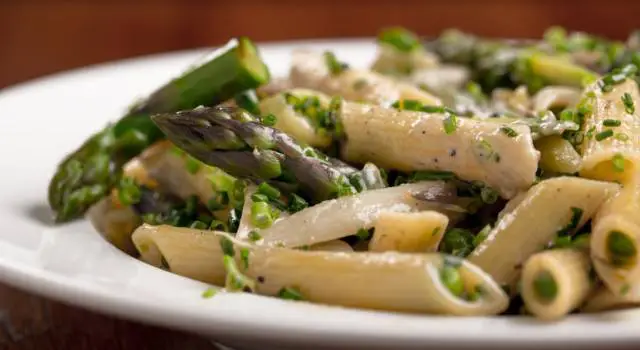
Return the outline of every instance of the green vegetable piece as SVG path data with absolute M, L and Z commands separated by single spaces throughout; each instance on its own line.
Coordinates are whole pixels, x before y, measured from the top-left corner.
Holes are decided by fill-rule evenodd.
M 623 267 L 631 265 L 636 262 L 637 248 L 633 240 L 629 236 L 622 232 L 618 231 L 611 231 L 607 237 L 606 241 L 606 245 L 609 255 L 609 260 L 612 265 L 619 267 Z
M 542 271 L 534 278 L 533 285 L 533 290 L 536 297 L 544 302 L 550 302 L 554 300 L 557 296 L 558 292 L 558 286 L 555 279 L 552 274 L 548 271 Z
M 48 192 L 48 201 L 55 214 L 55 222 L 66 222 L 80 217 L 93 204 L 102 198 L 116 184 L 123 165 L 153 143 L 163 138 L 163 134 L 150 118 L 152 114 L 191 109 L 201 105 L 209 105 L 225 101 L 241 91 L 258 87 L 268 81 L 270 77 L 267 67 L 261 60 L 253 43 L 248 38 L 242 37 L 232 41 L 224 48 L 216 52 L 212 57 L 161 87 L 143 101 L 137 104 L 122 118 L 116 123 L 95 134 L 80 147 L 62 161 L 50 182 Z
M 298 288 L 292 287 L 284 287 L 277 293 L 278 297 L 282 299 L 289 300 L 299 301 L 304 300 L 304 298 L 302 294 Z
M 243 274 L 239 270 L 232 256 L 226 255 L 223 258 L 223 264 L 225 268 L 226 274 L 226 279 L 225 288 L 229 291 L 233 292 L 240 291 L 251 292 L 255 291 L 256 286 L 254 281 Z
M 446 264 L 441 268 L 440 274 L 441 280 L 444 286 L 454 295 L 458 297 L 462 296 L 464 292 L 464 284 L 461 276 L 457 268 Z
M 381 43 L 387 44 L 399 51 L 404 52 L 408 52 L 416 50 L 421 47 L 420 41 L 416 34 L 404 28 L 398 27 L 394 27 L 390 28 L 387 28 L 381 31 L 378 36 L 377 40 Z
M 274 220 L 271 213 L 271 209 L 268 203 L 264 202 L 254 202 L 251 207 L 251 221 L 253 225 L 261 229 L 265 229 L 271 226 Z

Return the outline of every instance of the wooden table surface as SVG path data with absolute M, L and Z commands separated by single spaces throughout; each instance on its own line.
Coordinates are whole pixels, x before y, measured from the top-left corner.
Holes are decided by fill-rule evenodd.
M 484 35 L 520 37 L 539 37 L 549 25 L 563 25 L 573 29 L 590 31 L 622 40 L 630 30 L 639 25 L 640 1 L 612 0 L 571 0 L 567 1 L 545 0 L 439 0 L 309 0 L 305 1 L 281 0 L 264 1 L 254 0 L 158 0 L 154 1 L 100 0 L 0 0 L 0 88 L 45 74 L 99 62 L 152 53 L 221 44 L 234 35 L 244 34 L 261 41 L 324 37 L 340 37 L 373 35 L 381 26 L 403 24 L 425 35 L 434 35 L 451 26 Z M 14 350 L 137 349 L 188 349 L 195 350 L 216 349 L 209 341 L 200 337 L 125 321 L 68 306 L 0 285 L 0 348 Z

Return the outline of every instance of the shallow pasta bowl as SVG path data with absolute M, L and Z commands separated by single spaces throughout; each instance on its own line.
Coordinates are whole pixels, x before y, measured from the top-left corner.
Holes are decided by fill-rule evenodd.
M 556 323 L 542 323 L 529 318 L 513 317 L 441 317 L 378 312 L 322 306 L 245 294 L 219 294 L 209 300 L 200 297 L 206 285 L 155 268 L 131 258 L 110 245 L 84 220 L 61 226 L 52 225 L 46 201 L 47 184 L 59 160 L 92 133 L 118 117 L 131 102 L 180 72 L 205 51 L 194 51 L 153 56 L 92 67 L 49 77 L 0 91 L 0 147 L 3 159 L 0 186 L 0 281 L 68 303 L 123 317 L 203 334 L 234 346 L 262 349 L 313 348 L 420 349 L 428 347 L 488 347 L 519 348 L 574 345 L 593 348 L 613 347 L 640 343 L 640 310 L 575 316 Z M 329 48 L 356 67 L 368 64 L 375 50 L 372 40 L 295 42 L 262 46 L 262 54 L 276 76 L 286 74 L 290 61 L 290 52 L 295 47 Z

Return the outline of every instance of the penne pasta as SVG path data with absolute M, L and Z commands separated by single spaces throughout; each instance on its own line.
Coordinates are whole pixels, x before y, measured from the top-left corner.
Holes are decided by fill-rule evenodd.
M 540 164 L 541 169 L 547 172 L 559 174 L 575 174 L 581 169 L 582 159 L 581 157 L 570 142 L 558 135 L 552 135 L 550 136 L 546 136 L 534 142 L 535 147 L 540 153 Z
M 271 114 L 277 117 L 274 127 L 287 133 L 297 140 L 311 146 L 323 148 L 328 147 L 332 141 L 331 135 L 320 132 L 321 129 L 312 124 L 311 118 L 296 110 L 292 104 L 288 103 L 286 96 L 292 95 L 299 99 L 306 97 L 312 97 L 317 99 L 320 105 L 319 108 L 327 109 L 329 107 L 330 99 L 327 95 L 306 89 L 291 89 L 266 98 L 260 101 L 259 106 L 261 113 L 265 115 Z M 317 108 L 313 113 L 318 113 Z
M 508 135 L 504 132 L 502 124 L 461 118 L 457 118 L 455 130 L 445 131 L 446 116 L 442 114 L 431 114 L 409 111 L 401 111 L 375 106 L 350 103 L 344 103 L 341 112 L 341 118 L 347 138 L 342 150 L 342 156 L 349 161 L 363 163 L 369 161 L 385 168 L 397 169 L 405 171 L 428 170 L 440 170 L 451 171 L 463 179 L 481 181 L 495 189 L 505 198 L 512 198 L 517 192 L 525 190 L 531 186 L 535 179 L 539 156 L 538 151 L 534 148 L 529 128 L 520 125 L 511 127 L 515 134 Z
M 182 276 L 217 285 L 225 285 L 225 270 L 223 264 L 223 253 L 220 242 L 220 236 L 214 231 L 199 230 L 187 228 L 182 228 L 163 225 L 155 226 L 144 224 L 135 230 L 132 236 L 132 240 L 143 261 L 159 268 L 163 268 Z
M 140 218 L 130 206 L 116 205 L 110 196 L 104 198 L 90 208 L 87 212 L 87 217 L 95 229 L 108 241 L 121 250 L 130 255 L 136 255 L 136 250 L 131 240 L 131 235 L 135 228 L 139 226 L 142 222 Z
M 583 103 L 588 106 L 592 112 L 586 119 L 584 127 L 586 132 L 582 146 L 583 163 L 580 175 L 584 177 L 625 183 L 633 179 L 638 172 L 637 164 L 640 158 L 640 118 L 636 111 L 628 114 L 622 97 L 627 95 L 631 103 L 640 103 L 640 96 L 636 82 L 632 78 L 614 86 L 610 92 L 603 92 L 597 83 L 587 91 Z
M 582 312 L 591 313 L 605 311 L 626 309 L 636 307 L 640 305 L 640 299 L 633 295 L 627 294 L 614 293 L 605 286 L 600 286 L 589 298 L 585 304 L 581 309 Z
M 454 268 L 459 275 L 461 292 L 454 288 L 456 295 L 442 281 L 442 270 L 448 258 L 441 254 L 404 254 L 391 252 L 381 253 L 309 252 L 276 248 L 252 250 L 247 274 L 258 280 L 257 290 L 260 294 L 277 295 L 283 287 L 293 287 L 301 293 L 305 300 L 325 304 L 383 310 L 471 316 L 472 315 L 490 315 L 502 312 L 508 304 L 508 299 L 500 287 L 480 269 L 465 261 L 453 258 L 459 266 Z M 460 296 L 465 292 L 477 299 L 468 300 Z
M 584 302 L 592 289 L 593 284 L 589 275 L 591 265 L 589 257 L 586 252 L 573 249 L 554 249 L 534 254 L 528 259 L 523 267 L 520 287 L 523 300 L 528 311 L 537 317 L 544 320 L 552 320 L 559 319 L 565 316 Z
M 428 252 L 435 252 L 448 225 L 449 220 L 447 216 L 435 211 L 423 211 L 410 213 L 396 212 L 384 212 L 379 215 L 375 223 L 375 230 L 369 245 L 369 251 L 377 252 L 392 251 L 421 253 Z
M 594 266 L 599 277 L 614 294 L 627 294 L 633 297 L 640 297 L 640 265 L 638 261 L 637 253 L 640 246 L 640 218 L 638 214 L 640 209 L 640 184 L 637 180 L 625 185 L 619 193 L 604 204 L 594 219 L 591 242 L 591 251 Z
M 543 181 L 531 188 L 525 196 L 517 199 L 519 204 L 501 216 L 485 240 L 475 248 L 468 258 L 470 262 L 478 266 L 491 275 L 498 283 L 510 285 L 518 278 L 521 265 L 532 255 L 541 250 L 561 231 L 566 230 L 568 234 L 580 228 L 586 221 L 592 217 L 603 202 L 616 192 L 619 186 L 611 183 L 570 177 L 559 177 Z
M 327 65 L 326 56 L 320 53 L 304 50 L 300 50 L 293 53 L 292 64 L 290 75 L 291 82 L 294 87 L 317 90 L 329 95 L 339 95 L 348 100 L 378 104 L 387 106 L 398 100 L 416 100 L 428 105 L 441 105 L 440 99 L 408 83 L 400 82 L 371 71 L 355 69 L 348 69 L 338 74 L 332 74 Z
M 549 86 L 543 88 L 534 95 L 532 99 L 533 106 L 533 110 L 537 112 L 554 109 L 570 107 L 575 105 L 579 102 L 581 91 L 577 88 L 566 86 Z
M 422 182 L 383 189 L 366 191 L 358 194 L 327 201 L 321 203 L 293 214 L 285 220 L 274 223 L 270 228 L 265 229 L 261 233 L 264 238 L 263 244 L 290 247 L 297 247 L 325 242 L 355 234 L 359 229 L 368 229 L 374 226 L 381 213 L 389 211 L 400 212 L 409 212 L 425 210 L 440 210 L 455 217 L 460 215 L 453 210 L 465 210 L 455 206 L 445 206 L 436 202 L 437 198 L 447 197 L 455 199 L 450 187 L 441 182 Z M 419 199 L 419 193 L 427 193 L 434 198 L 433 201 Z M 298 230 L 303 226 L 305 230 Z

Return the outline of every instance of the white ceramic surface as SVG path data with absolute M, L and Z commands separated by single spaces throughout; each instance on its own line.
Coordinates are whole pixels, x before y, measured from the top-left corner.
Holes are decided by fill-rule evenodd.
M 532 319 L 511 317 L 465 318 L 421 316 L 356 310 L 292 302 L 246 294 L 220 294 L 206 301 L 200 297 L 204 284 L 173 275 L 130 258 L 109 245 L 84 220 L 63 226 L 52 226 L 46 200 L 47 183 L 58 161 L 92 133 L 118 117 L 130 103 L 180 72 L 206 51 L 192 51 L 153 56 L 96 66 L 44 78 L 0 91 L 0 260 L 0 281 L 68 303 L 127 318 L 200 333 L 229 344 L 259 344 L 258 349 L 308 348 L 315 347 L 385 349 L 407 349 L 476 346 L 515 348 L 575 345 L 600 348 L 631 343 L 640 344 L 640 310 L 596 315 L 573 316 L 559 323 L 543 324 Z M 292 47 L 330 48 L 353 65 L 365 65 L 373 58 L 374 48 L 370 41 L 318 41 L 263 45 L 262 53 L 275 75 L 286 75 Z

